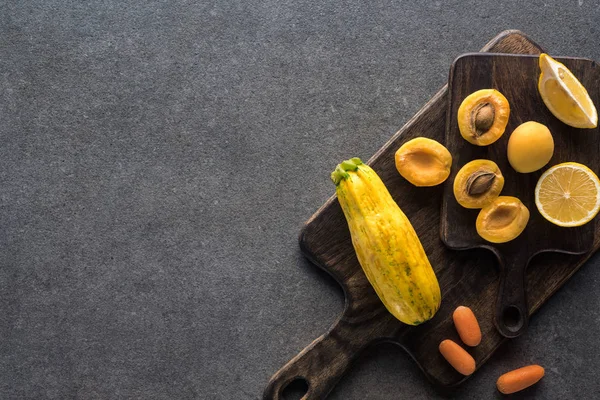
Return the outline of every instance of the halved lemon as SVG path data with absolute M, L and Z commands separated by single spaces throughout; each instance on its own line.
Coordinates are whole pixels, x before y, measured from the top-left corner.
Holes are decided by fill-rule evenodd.
M 564 227 L 574 227 L 583 225 L 593 219 L 600 209 L 600 181 L 595 173 L 583 164 L 568 162 L 553 166 L 542 175 L 538 181 L 535 190 L 535 203 L 542 216 L 554 224 Z
M 567 125 L 577 128 L 596 128 L 598 121 L 597 111 L 586 89 L 565 65 L 555 60 L 546 54 L 541 54 L 539 58 L 539 64 L 541 71 L 538 83 L 538 90 L 547 108 L 551 111 L 553 115 Z

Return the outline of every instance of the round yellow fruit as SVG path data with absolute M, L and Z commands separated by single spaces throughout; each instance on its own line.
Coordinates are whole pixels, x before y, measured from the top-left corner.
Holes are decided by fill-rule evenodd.
M 528 173 L 536 171 L 542 168 L 549 162 L 553 155 L 554 149 L 554 143 L 552 135 L 548 128 L 543 124 L 533 121 L 528 121 L 518 126 L 512 133 L 509 139 L 507 151 L 508 159 L 511 165 L 517 172 L 524 173 Z

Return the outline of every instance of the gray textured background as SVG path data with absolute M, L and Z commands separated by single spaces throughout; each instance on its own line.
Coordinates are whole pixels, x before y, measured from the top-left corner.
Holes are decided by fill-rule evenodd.
M 420 4 L 389 1 L 252 0 L 246 1 L 150 1 L 10 0 L 0 2 L 0 377 L 1 399 L 258 399 L 270 375 L 330 326 L 342 308 L 342 294 L 334 282 L 307 262 L 298 252 L 297 235 L 304 221 L 334 192 L 328 174 L 338 160 L 351 156 L 369 157 L 445 83 L 450 63 L 461 52 L 476 51 L 504 28 L 521 29 L 554 54 L 599 58 L 599 2 L 558 0 L 518 2 L 439 1 Z M 535 361 L 547 368 L 547 377 L 527 396 L 544 399 L 593 398 L 599 394 L 600 259 L 596 256 L 534 317 L 528 334 L 506 345 L 456 394 L 460 399 L 496 399 L 495 380 L 502 372 Z M 332 394 L 332 399 L 427 399 L 437 395 L 413 363 L 400 349 L 386 344 L 365 354 Z

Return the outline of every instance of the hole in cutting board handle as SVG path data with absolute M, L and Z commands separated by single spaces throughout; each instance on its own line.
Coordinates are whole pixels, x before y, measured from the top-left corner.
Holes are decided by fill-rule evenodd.
M 283 389 L 282 396 L 283 400 L 300 400 L 304 396 L 305 396 L 309 389 L 309 385 L 306 379 L 302 377 L 298 377 L 292 381 Z
M 509 306 L 504 309 L 502 316 L 502 321 L 507 329 L 513 332 L 517 332 L 522 328 L 524 323 L 524 319 L 522 314 L 518 307 L 514 306 Z

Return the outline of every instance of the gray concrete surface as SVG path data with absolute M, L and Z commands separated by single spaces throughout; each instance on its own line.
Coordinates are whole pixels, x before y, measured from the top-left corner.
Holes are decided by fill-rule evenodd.
M 513 27 L 524 31 L 556 55 L 583 56 L 600 60 L 599 34 L 600 4 L 586 0 L 517 2 L 441 1 L 432 2 L 277 0 L 220 1 L 10 0 L 0 2 L 0 391 L 1 399 L 259 399 L 269 376 L 330 326 L 342 308 L 342 294 L 334 283 L 299 254 L 296 237 L 304 221 L 334 192 L 328 174 L 336 162 L 348 156 L 369 157 L 444 84 L 451 61 L 462 52 L 477 50 L 500 31 Z M 599 398 L 600 259 L 596 256 L 535 317 L 527 334 L 507 345 L 455 394 L 458 399 L 496 399 L 495 380 L 502 372 L 534 361 L 547 367 L 547 377 L 524 398 L 548 399 Z M 408 357 L 396 347 L 383 346 L 366 353 L 332 393 L 331 399 L 427 399 L 439 396 Z

